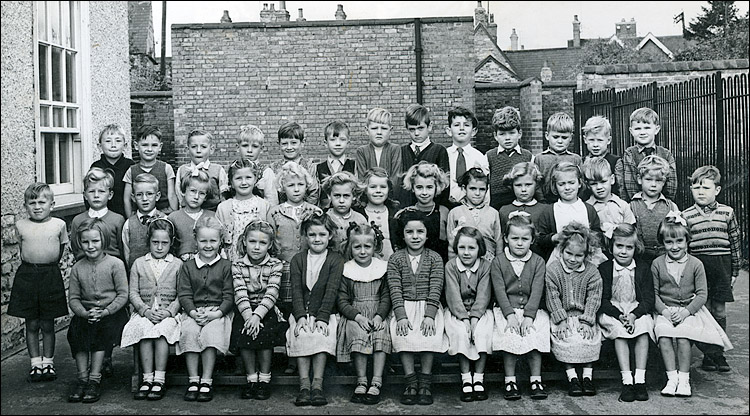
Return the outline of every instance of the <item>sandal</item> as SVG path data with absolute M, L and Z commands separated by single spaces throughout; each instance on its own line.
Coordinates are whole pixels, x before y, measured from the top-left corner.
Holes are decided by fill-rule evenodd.
M 196 401 L 198 396 L 199 390 L 199 383 L 195 382 L 190 382 L 185 394 L 184 395 L 184 400 L 187 401 Z
M 198 402 L 207 402 L 212 400 L 213 396 L 212 385 L 205 383 L 201 383 L 200 388 L 198 392 L 197 399 Z
M 417 402 L 418 394 L 417 386 L 413 384 L 406 385 L 406 387 L 401 397 L 400 402 L 405 405 L 413 405 Z
M 368 387 L 366 383 L 358 383 L 353 394 L 350 399 L 350 402 L 355 403 L 364 403 L 367 390 L 367 386 Z
M 366 394 L 364 398 L 364 403 L 370 405 L 379 403 L 380 399 L 380 389 L 378 385 L 371 385 Z
M 151 401 L 161 400 L 165 394 L 166 390 L 163 382 L 155 382 L 152 384 L 151 391 L 147 394 L 147 399 Z
M 57 377 L 56 371 L 52 365 L 48 365 L 43 367 L 42 372 L 42 381 L 52 381 L 56 379 Z
M 38 382 L 43 381 L 43 373 L 42 368 L 38 367 L 32 367 L 27 378 L 28 382 Z
M 150 393 L 152 387 L 152 383 L 147 381 L 142 381 L 140 385 L 138 390 L 134 393 L 133 398 L 136 400 L 143 400 L 147 398 L 147 397 Z

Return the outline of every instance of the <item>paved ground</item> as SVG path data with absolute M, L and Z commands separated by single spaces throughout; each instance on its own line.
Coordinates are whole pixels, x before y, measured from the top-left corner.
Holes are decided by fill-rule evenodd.
M 59 380 L 50 383 L 32 384 L 25 382 L 29 360 L 27 353 L 20 353 L 2 361 L 1 400 L 0 414 L 9 414 L 289 414 L 532 414 L 749 414 L 748 335 L 748 309 L 749 303 L 748 272 L 743 272 L 734 293 L 737 301 L 728 305 L 729 323 L 729 335 L 735 348 L 726 354 L 733 371 L 726 373 L 709 373 L 699 369 L 701 354 L 695 347 L 691 375 L 693 396 L 689 398 L 664 398 L 657 393 L 663 386 L 664 375 L 651 370 L 648 374 L 650 400 L 646 402 L 621 403 L 617 401 L 619 393 L 619 380 L 599 380 L 599 394 L 594 397 L 571 398 L 567 396 L 564 383 L 557 381 L 548 382 L 549 399 L 542 401 L 532 401 L 525 390 L 523 399 L 516 402 L 507 402 L 502 397 L 499 383 L 490 383 L 488 387 L 490 399 L 483 402 L 463 403 L 458 400 L 458 384 L 441 384 L 434 387 L 435 403 L 430 406 L 403 406 L 398 401 L 402 385 L 386 386 L 379 405 L 369 406 L 349 403 L 352 386 L 325 385 L 329 405 L 318 408 L 297 408 L 293 404 L 298 387 L 291 385 L 275 386 L 270 401 L 245 401 L 238 398 L 239 386 L 220 386 L 216 388 L 214 401 L 206 403 L 189 403 L 182 400 L 184 386 L 173 386 L 161 402 L 134 401 L 130 392 L 130 377 L 132 370 L 132 356 L 130 349 L 114 351 L 116 377 L 104 381 L 102 400 L 93 404 L 70 404 L 65 401 L 69 387 L 75 378 L 75 366 L 63 331 L 57 334 L 57 365 Z M 528 388 L 524 382 L 522 389 Z

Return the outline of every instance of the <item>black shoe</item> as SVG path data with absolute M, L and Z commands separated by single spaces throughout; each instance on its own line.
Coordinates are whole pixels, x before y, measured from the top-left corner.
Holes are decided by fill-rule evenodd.
M 547 398 L 548 396 L 547 392 L 544 389 L 543 384 L 539 381 L 534 381 L 532 382 L 531 383 L 531 398 L 537 400 L 542 400 Z
M 321 389 L 312 389 L 310 395 L 310 401 L 313 406 L 323 406 L 327 404 L 328 402 Z
M 635 401 L 635 395 L 634 386 L 630 384 L 623 384 L 621 388 L 621 393 L 618 399 L 619 401 L 624 402 L 631 402 Z
M 149 394 L 151 390 L 152 386 L 152 383 L 146 381 L 142 381 L 140 385 L 138 390 L 134 393 L 133 398 L 136 400 L 145 400 Z
M 207 383 L 201 383 L 199 389 L 197 396 L 197 401 L 200 402 L 207 402 L 212 400 L 213 398 L 213 391 L 212 386 Z M 206 388 L 209 390 L 207 391 L 201 391 L 201 390 Z
M 253 382 L 249 382 L 242 388 L 241 395 L 241 399 L 254 399 L 256 396 L 256 385 L 259 383 Z
M 103 361 L 101 372 L 103 378 L 110 378 L 114 376 L 114 371 L 111 357 L 107 358 L 106 357 Z
M 401 397 L 400 402 L 405 405 L 412 405 L 416 404 L 418 396 L 418 391 L 416 385 L 410 384 L 406 386 L 406 387 Z
M 477 401 L 483 401 L 488 399 L 488 396 L 486 390 L 485 390 L 482 382 L 476 381 L 473 386 L 474 392 L 474 400 Z M 481 387 L 481 390 L 478 390 L 477 387 Z
M 68 397 L 68 402 L 81 402 L 85 394 L 85 390 L 88 383 L 85 381 L 78 380 L 74 386 L 71 392 Z
M 705 371 L 718 371 L 718 367 L 710 355 L 704 355 L 703 360 L 701 365 L 701 369 Z
M 90 381 L 85 389 L 85 393 L 82 399 L 82 403 L 92 403 L 97 402 L 100 398 L 100 383 L 98 382 Z
M 184 395 L 184 400 L 187 401 L 196 401 L 198 396 L 199 384 L 198 382 L 190 382 L 185 394 Z M 190 389 L 194 387 L 195 389 L 193 390 Z
M 466 383 L 463 383 L 462 388 L 460 399 L 463 402 L 470 402 L 474 400 L 474 393 L 472 384 L 468 382 L 464 382 Z M 467 393 L 467 386 L 469 390 Z
M 380 387 L 376 386 L 371 386 L 365 395 L 364 402 L 365 404 L 372 405 L 379 403 L 380 399 Z
M 521 395 L 519 391 L 516 382 L 510 381 L 506 383 L 505 382 L 504 397 L 507 400 L 517 400 L 521 398 Z
M 255 395 L 255 399 L 260 400 L 265 400 L 269 399 L 271 395 L 270 390 L 270 382 L 259 382 L 256 384 Z
M 353 394 L 350 399 L 350 402 L 355 403 L 364 403 L 367 389 L 367 384 L 365 383 L 358 383 Z M 365 393 L 357 393 L 356 390 L 361 386 L 363 386 L 365 390 Z
M 148 394 L 147 399 L 150 401 L 154 401 L 161 400 L 164 396 L 166 392 L 165 384 L 161 382 L 153 382 L 151 390 Z
M 596 389 L 594 384 L 590 378 L 586 377 L 582 381 L 581 385 L 582 385 L 583 394 L 587 396 L 592 396 L 596 395 Z
M 38 367 L 32 367 L 27 378 L 28 382 L 40 382 L 44 380 L 42 368 Z
M 42 372 L 42 377 L 41 381 L 54 381 L 57 377 L 57 375 L 53 366 L 51 365 L 47 365 L 43 367 Z
M 575 377 L 569 380 L 569 384 L 568 395 L 571 396 L 576 397 L 581 396 L 584 394 L 583 389 L 581 383 L 577 377 Z
M 310 390 L 305 388 L 306 389 L 301 389 L 296 398 L 295 402 L 295 406 L 307 406 L 311 405 L 311 394 Z
M 418 395 L 417 403 L 420 405 L 429 405 L 433 404 L 433 397 L 430 388 L 431 387 L 423 386 L 419 388 Z
M 726 359 L 723 354 L 717 354 L 717 355 L 713 357 L 713 360 L 716 365 L 719 372 L 727 372 L 731 371 L 731 368 L 727 362 Z
M 645 383 L 638 383 L 634 384 L 633 388 L 635 395 L 635 400 L 640 401 L 646 401 L 650 398 L 649 397 L 646 385 Z

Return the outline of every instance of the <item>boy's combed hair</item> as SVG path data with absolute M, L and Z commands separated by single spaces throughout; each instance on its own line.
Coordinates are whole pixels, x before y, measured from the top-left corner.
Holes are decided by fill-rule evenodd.
M 558 180 L 561 173 L 571 172 L 575 172 L 580 186 L 583 188 L 584 184 L 584 180 L 583 175 L 579 166 L 571 162 L 565 161 L 561 161 L 554 165 L 551 172 L 550 176 L 549 187 L 553 194 L 559 196 L 556 185 L 555 185 Z
M 353 239 L 352 237 L 361 235 L 366 236 L 371 236 L 373 239 L 374 253 L 381 253 L 382 251 L 384 236 L 377 227 L 377 226 L 352 222 L 347 230 L 347 242 L 345 250 L 347 260 L 351 260 L 354 256 L 352 254 L 352 243 Z
M 473 167 L 465 172 L 457 181 L 458 185 L 462 187 L 466 187 L 472 179 L 485 182 L 485 186 L 489 184 L 489 177 L 482 169 L 477 167 Z
M 133 189 L 136 184 L 141 184 L 146 183 L 154 185 L 156 190 L 159 191 L 159 180 L 153 175 L 149 173 L 141 173 L 136 176 L 133 180 L 133 185 L 132 183 Z
M 548 118 L 547 123 L 547 132 L 553 131 L 563 133 L 572 133 L 574 129 L 574 122 L 572 118 L 566 113 L 562 112 L 558 112 L 553 114 Z
M 597 181 L 597 182 L 609 179 L 612 174 L 611 167 L 608 161 L 602 157 L 594 157 L 586 159 L 582 167 L 584 178 L 589 181 Z
M 390 126 L 392 121 L 392 114 L 385 109 L 376 107 L 370 110 L 367 115 L 367 123 L 372 122 L 381 124 L 385 124 Z
M 531 219 L 531 215 L 524 211 L 514 211 L 509 214 L 509 216 L 506 227 L 503 232 L 506 237 L 509 233 L 510 227 L 515 227 L 525 229 L 529 229 L 531 233 L 532 243 L 536 240 L 536 228 L 534 224 Z
M 253 220 L 244 229 L 241 237 L 238 242 L 238 252 L 242 258 L 247 254 L 247 251 L 244 243 L 251 232 L 258 231 L 267 235 L 269 239 L 269 244 L 268 253 L 273 256 L 275 253 L 275 232 L 272 225 L 264 220 Z
M 109 227 L 101 218 L 86 218 L 77 228 L 75 237 L 77 243 L 79 247 L 83 247 L 81 240 L 81 236 L 83 232 L 90 231 L 94 230 L 99 232 L 101 237 L 102 245 L 103 249 L 110 246 Z
M 652 109 L 647 107 L 643 107 L 637 109 L 631 113 L 629 120 L 630 125 L 634 122 L 648 123 L 651 124 L 660 125 L 660 118 L 658 114 Z
M 138 141 L 140 141 L 151 135 L 155 136 L 161 143 L 163 134 L 162 133 L 158 126 L 152 125 L 144 125 L 139 128 L 138 133 Z
M 118 124 L 109 124 L 102 129 L 99 135 L 99 141 L 100 143 L 107 134 L 115 134 L 122 137 L 123 141 L 126 141 L 126 134 L 124 129 Z
M 430 124 L 430 114 L 428 109 L 424 106 L 420 104 L 412 104 L 407 107 L 405 114 L 405 124 L 408 128 L 409 125 L 418 125 L 424 122 L 428 127 Z
M 190 131 L 187 137 L 187 143 L 188 147 L 191 143 L 191 139 L 194 137 L 199 136 L 207 137 L 209 141 L 209 143 L 213 143 L 214 139 L 212 134 L 206 131 L 198 129 L 193 129 L 195 130 Z
M 416 164 L 411 166 L 405 175 L 403 181 L 403 188 L 406 190 L 411 190 L 415 182 L 417 176 L 420 176 L 424 178 L 434 178 L 436 186 L 436 198 L 449 184 L 448 175 L 435 164 L 423 160 Z
M 276 181 L 277 189 L 281 192 L 283 192 L 285 184 L 289 178 L 295 176 L 305 180 L 308 190 L 313 179 L 309 172 L 303 167 L 297 163 L 290 160 L 283 165 L 276 177 Z
M 609 121 L 605 116 L 596 115 L 589 118 L 582 129 L 583 136 L 587 137 L 590 135 L 594 136 L 603 135 L 607 137 L 611 137 L 611 125 Z
M 559 234 L 558 245 L 561 253 L 570 243 L 575 242 L 584 246 L 585 248 L 585 257 L 587 261 L 590 260 L 595 251 L 599 247 L 596 232 L 590 229 L 584 225 L 575 221 L 572 221 L 564 227 Z
M 348 138 L 349 134 L 349 127 L 344 121 L 340 120 L 335 120 L 330 122 L 325 126 L 324 131 L 324 140 L 328 140 L 331 138 L 341 136 L 343 132 Z
M 41 182 L 36 182 L 29 185 L 26 189 L 24 193 L 24 202 L 27 203 L 31 200 L 41 198 L 39 197 L 44 197 L 48 199 L 52 202 L 54 202 L 54 193 L 51 189 L 48 184 Z
M 252 143 L 257 142 L 262 144 L 264 142 L 265 136 L 262 130 L 258 127 L 254 125 L 244 125 L 240 127 L 240 133 L 237 140 L 238 144 L 246 142 Z
M 197 238 L 197 234 L 199 230 L 203 228 L 207 228 L 217 230 L 220 232 L 221 241 L 224 241 L 224 236 L 226 231 L 225 226 L 221 221 L 214 216 L 209 216 L 203 215 L 197 220 L 193 229 L 194 236 Z
M 671 211 L 663 221 L 659 225 L 657 231 L 657 240 L 659 244 L 663 244 L 665 238 L 676 238 L 685 237 L 688 244 L 691 240 L 691 234 L 684 219 L 678 214 L 674 217 L 670 217 Z
M 175 231 L 175 227 L 171 220 L 164 218 L 156 218 L 151 220 L 148 224 L 147 234 L 149 242 L 154 232 L 158 230 L 162 230 L 167 232 L 169 237 L 171 247 L 169 248 L 171 253 L 174 245 L 176 232 Z
M 473 227 L 466 226 L 459 228 L 453 241 L 453 252 L 458 254 L 458 248 L 460 237 L 465 236 L 471 238 L 475 240 L 478 246 L 479 251 L 478 254 L 478 258 L 482 258 L 486 253 L 487 250 L 483 235 L 479 230 Z
M 536 184 L 538 186 L 543 183 L 543 176 L 537 165 L 531 162 L 521 162 L 514 165 L 508 173 L 503 178 L 503 184 L 506 186 L 512 187 L 514 181 L 518 178 L 523 176 L 530 175 Z
M 478 127 L 478 121 L 476 117 L 472 111 L 467 108 L 460 106 L 451 109 L 448 113 L 448 125 L 450 126 L 456 117 L 463 117 L 471 121 L 473 129 Z
M 521 124 L 521 119 L 519 110 L 516 108 L 507 106 L 495 111 L 493 115 L 492 122 L 493 131 L 507 131 L 516 129 L 520 132 L 522 131 Z
M 718 168 L 712 165 L 706 165 L 698 168 L 691 174 L 690 178 L 691 184 L 699 184 L 705 179 L 713 181 L 716 186 L 721 186 L 721 174 Z
M 315 213 L 306 220 L 301 223 L 300 232 L 301 236 L 305 237 L 310 228 L 314 226 L 324 226 L 331 236 L 337 228 L 336 224 L 333 221 L 328 215 L 320 213 Z M 333 239 L 329 239 L 329 248 L 333 242 Z
M 638 255 L 644 251 L 644 245 L 638 237 L 638 230 L 636 224 L 621 223 L 616 225 L 612 232 L 612 236 L 609 240 L 609 247 L 610 253 L 613 252 L 613 249 L 615 238 L 628 238 L 632 240 L 635 248 L 635 254 Z
M 337 185 L 341 185 L 350 184 L 352 188 L 352 192 L 355 200 L 360 194 L 361 190 L 361 186 L 354 175 L 350 173 L 345 171 L 341 171 L 332 175 L 324 180 L 321 186 L 321 191 L 326 195 L 330 196 L 333 186 Z
M 659 156 L 655 155 L 649 155 L 644 158 L 637 166 L 638 172 L 638 177 L 643 178 L 646 174 L 655 172 L 660 174 L 662 178 L 666 179 L 670 173 L 670 169 L 669 162 L 663 158 Z
M 207 172 L 201 169 L 196 168 L 191 171 L 181 180 L 180 185 L 180 190 L 182 194 L 186 194 L 188 186 L 194 183 L 198 183 L 206 185 L 206 199 L 209 199 L 213 197 L 213 193 L 212 189 L 210 185 L 210 178 Z
M 260 178 L 261 174 L 261 168 L 260 164 L 254 161 L 248 159 L 240 158 L 232 162 L 229 167 L 228 172 L 228 176 L 230 183 L 234 175 L 237 171 L 241 169 L 250 168 L 252 172 L 256 178 L 256 182 Z
M 278 131 L 278 137 L 279 141 L 282 139 L 296 139 L 300 141 L 300 142 L 304 142 L 304 131 L 302 127 L 298 123 L 294 122 L 287 122 L 280 127 Z
M 104 169 L 97 167 L 93 167 L 88 171 L 84 177 L 83 181 L 84 191 L 88 189 L 90 185 L 95 183 L 104 182 L 108 189 L 112 190 L 114 186 L 114 175 L 110 169 Z

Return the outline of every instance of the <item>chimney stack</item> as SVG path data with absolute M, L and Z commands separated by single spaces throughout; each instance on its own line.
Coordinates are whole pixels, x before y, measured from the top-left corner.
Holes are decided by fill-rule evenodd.
M 224 10 L 223 13 L 223 15 L 220 20 L 220 23 L 232 23 L 232 19 L 230 18 L 228 10 Z
M 510 37 L 511 41 L 511 46 L 510 51 L 514 51 L 518 50 L 518 36 L 515 28 L 512 28 L 512 33 Z
M 337 9 L 335 13 L 335 20 L 346 20 L 347 16 L 343 9 L 343 4 L 338 4 L 337 7 Z
M 297 19 L 295 20 L 299 22 L 306 21 L 306 20 L 303 16 L 303 10 L 304 9 L 300 8 L 298 10 L 299 15 Z
M 487 27 L 489 23 L 488 16 L 486 10 L 482 6 L 481 1 L 477 1 L 477 7 L 475 8 L 474 25 L 475 28 L 480 25 Z
M 494 21 L 494 14 L 490 14 L 489 17 L 489 23 L 487 27 L 487 29 L 492 39 L 495 44 L 497 43 L 497 36 L 498 26 Z
M 279 10 L 286 10 L 286 1 L 282 1 L 284 0 L 280 1 L 279 2 Z
M 616 37 L 622 40 L 635 38 L 637 37 L 636 28 L 636 22 L 634 18 L 633 18 L 628 22 L 623 18 L 620 23 L 616 24 Z
M 261 22 L 286 22 L 290 21 L 290 17 L 289 13 L 286 9 L 286 1 L 280 1 L 280 6 L 279 10 L 276 10 L 275 3 L 270 3 L 270 9 L 267 3 L 263 3 L 263 9 L 260 13 L 260 18 Z
M 579 48 L 581 47 L 580 40 L 580 21 L 578 21 L 578 16 L 574 14 L 573 27 L 573 45 L 571 45 L 575 48 Z

